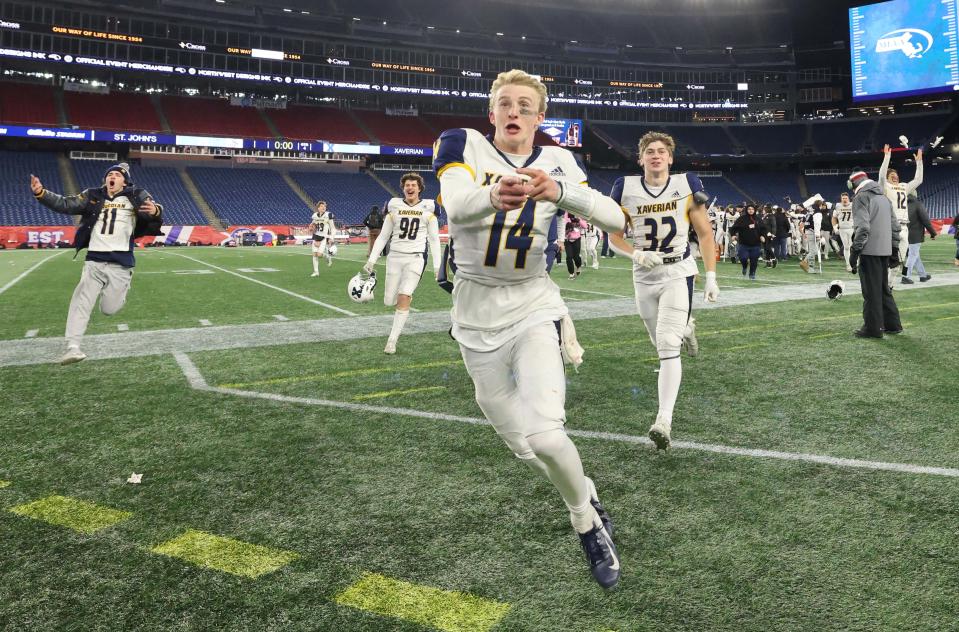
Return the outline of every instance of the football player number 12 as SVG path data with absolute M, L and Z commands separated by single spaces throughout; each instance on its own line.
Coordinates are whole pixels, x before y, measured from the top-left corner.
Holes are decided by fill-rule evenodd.
M 536 201 L 528 200 L 515 222 L 507 231 L 504 249 L 516 250 L 515 269 L 525 269 L 527 254 L 532 245 L 533 239 L 530 235 L 534 224 Z M 486 266 L 495 267 L 498 261 L 502 239 L 502 231 L 506 228 L 507 212 L 501 210 L 495 214 L 493 223 L 490 230 L 490 234 L 484 262 Z

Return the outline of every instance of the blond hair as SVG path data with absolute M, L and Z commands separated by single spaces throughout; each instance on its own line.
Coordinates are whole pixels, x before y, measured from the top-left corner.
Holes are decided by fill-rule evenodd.
M 401 183 L 401 188 L 404 187 L 406 182 L 411 180 L 417 183 L 419 187 L 419 192 L 422 193 L 425 191 L 425 184 L 424 180 L 421 175 L 413 172 L 409 172 L 402 175 L 400 185 Z
M 676 145 L 674 140 L 670 135 L 660 132 L 651 131 L 642 136 L 639 142 L 639 155 L 642 156 L 649 145 L 658 141 L 663 143 L 666 147 L 671 157 L 674 155 Z
M 513 69 L 499 73 L 492 85 L 490 91 L 489 110 L 492 111 L 496 103 L 494 103 L 497 91 L 504 86 L 509 85 L 518 85 L 531 88 L 536 92 L 539 97 L 540 101 L 538 109 L 538 113 L 545 113 L 547 105 L 547 90 L 544 84 L 537 78 L 520 69 Z

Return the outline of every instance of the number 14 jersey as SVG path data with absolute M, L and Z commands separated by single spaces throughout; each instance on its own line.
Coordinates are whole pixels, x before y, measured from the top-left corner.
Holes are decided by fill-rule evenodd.
M 648 270 L 633 265 L 634 283 L 652 284 L 697 274 L 698 269 L 689 247 L 689 233 L 690 229 L 689 212 L 697 206 L 693 195 L 703 190 L 703 184 L 694 173 L 671 175 L 662 190 L 649 187 L 642 176 L 628 176 L 620 178 L 615 182 L 610 196 L 622 206 L 629 219 L 633 236 L 632 245 L 637 250 L 658 252 L 667 262 L 676 257 L 681 259 Z

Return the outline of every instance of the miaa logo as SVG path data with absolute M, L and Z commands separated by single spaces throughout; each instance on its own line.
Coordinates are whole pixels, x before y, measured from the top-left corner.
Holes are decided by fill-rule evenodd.
M 875 52 L 879 53 L 896 51 L 900 51 L 911 59 L 918 59 L 933 46 L 933 37 L 929 32 L 920 29 L 906 28 L 896 30 L 883 35 L 877 42 Z

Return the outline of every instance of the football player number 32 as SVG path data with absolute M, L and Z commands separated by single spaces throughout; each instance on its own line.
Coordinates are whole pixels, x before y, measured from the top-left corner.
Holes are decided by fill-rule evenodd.
M 515 222 L 507 230 L 504 248 L 516 251 L 514 268 L 519 269 L 525 269 L 527 254 L 533 243 L 533 239 L 530 235 L 533 227 L 536 201 L 528 200 Z M 507 212 L 501 211 L 495 214 L 493 223 L 490 230 L 490 234 L 484 264 L 494 268 L 497 264 L 502 242 L 502 232 L 506 228 Z
M 646 217 L 644 223 L 649 230 L 646 235 L 649 245 L 645 250 L 656 251 L 669 254 L 674 249 L 669 245 L 677 232 L 677 227 L 675 217 L 667 216 L 658 219 L 651 217 Z M 660 226 L 667 226 L 667 232 L 660 242 L 659 236 Z

